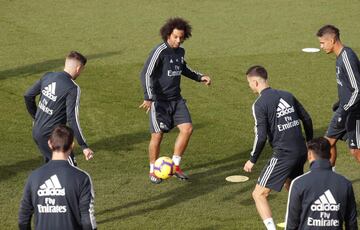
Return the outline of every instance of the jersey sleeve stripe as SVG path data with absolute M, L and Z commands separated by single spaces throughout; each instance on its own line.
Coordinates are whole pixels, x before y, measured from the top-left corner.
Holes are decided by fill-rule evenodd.
M 258 141 L 258 137 L 257 124 L 257 120 L 255 112 L 255 104 L 257 101 L 260 97 L 259 96 L 257 100 L 256 98 L 256 100 L 253 104 L 252 107 L 252 111 L 255 123 L 254 130 L 255 136 L 253 146 L 253 148 L 250 154 L 252 156 L 253 156 L 256 150 L 256 148 Z
M 81 137 L 86 144 L 86 140 L 82 132 L 82 130 L 80 126 L 79 115 L 79 111 L 80 97 L 81 91 L 79 86 L 77 86 L 78 93 L 77 96 L 75 110 L 75 116 L 78 129 L 81 136 Z
M 165 43 L 164 43 L 158 47 L 155 51 L 148 66 L 145 76 L 145 83 L 147 92 L 149 96 L 149 99 L 152 99 L 152 94 L 150 86 L 150 77 L 153 71 L 155 64 L 158 59 L 161 52 L 167 47 Z
M 79 131 L 80 135 L 84 142 L 85 144 L 86 142 L 86 140 L 82 132 L 81 125 L 80 127 L 79 114 L 79 110 L 80 98 L 81 92 L 80 88 L 75 82 L 75 81 L 72 82 L 76 85 L 77 89 L 77 95 L 75 109 L 75 118 L 77 127 Z
M 347 110 L 353 105 L 358 95 L 358 88 L 356 80 L 352 69 L 346 52 L 345 50 L 342 54 L 342 58 L 346 68 L 349 78 L 351 85 L 354 89 L 354 90 L 350 99 L 348 103 L 344 105 L 344 109 Z

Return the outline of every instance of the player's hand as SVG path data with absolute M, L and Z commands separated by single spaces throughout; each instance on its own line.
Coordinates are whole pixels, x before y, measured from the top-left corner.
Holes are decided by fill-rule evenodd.
M 138 107 L 141 109 L 143 109 L 147 112 L 145 113 L 148 113 L 151 107 L 152 103 L 152 101 L 146 100 L 142 101 L 144 102 Z
M 209 76 L 205 75 L 201 77 L 201 83 L 202 81 L 205 85 L 210 86 L 211 84 L 211 80 Z
M 249 159 L 245 164 L 243 169 L 244 169 L 245 172 L 251 172 L 252 169 L 254 165 L 254 163 L 252 163 Z
M 83 154 L 84 154 L 86 160 L 91 160 L 93 158 L 94 154 L 94 152 L 89 148 L 87 148 L 83 150 Z

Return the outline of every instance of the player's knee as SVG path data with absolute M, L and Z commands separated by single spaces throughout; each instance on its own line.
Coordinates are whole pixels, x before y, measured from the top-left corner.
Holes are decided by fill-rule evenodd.
M 191 135 L 193 131 L 193 126 L 191 125 L 187 125 L 183 127 L 182 127 L 180 131 L 184 134 Z
M 151 142 L 154 143 L 160 143 L 162 139 L 162 135 L 163 137 L 162 133 L 152 133 L 151 138 Z
M 351 153 L 354 157 L 354 159 L 355 157 L 360 164 L 360 149 L 351 149 L 350 153 L 351 151 Z
M 252 193 L 252 196 L 255 201 L 260 199 L 267 198 L 269 194 L 266 190 L 260 189 L 259 189 L 256 187 Z

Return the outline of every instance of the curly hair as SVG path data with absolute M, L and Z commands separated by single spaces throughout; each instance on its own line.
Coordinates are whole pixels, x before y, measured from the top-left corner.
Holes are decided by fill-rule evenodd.
M 183 30 L 184 32 L 184 40 L 185 40 L 193 35 L 191 33 L 192 28 L 189 23 L 189 22 L 179 17 L 175 17 L 177 18 L 169 18 L 166 22 L 161 28 L 160 30 L 160 34 L 163 40 L 166 42 L 169 36 L 170 36 L 174 29 Z

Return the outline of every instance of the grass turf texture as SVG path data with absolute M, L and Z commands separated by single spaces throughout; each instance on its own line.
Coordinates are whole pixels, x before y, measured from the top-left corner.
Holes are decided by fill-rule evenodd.
M 77 147 L 79 166 L 91 174 L 96 189 L 96 215 L 99 229 L 264 229 L 250 195 L 257 178 L 271 151 L 266 147 L 248 182 L 239 184 L 227 183 L 224 178 L 233 174 L 244 174 L 242 168 L 249 155 L 253 142 L 253 120 L 250 108 L 255 97 L 248 88 L 244 73 L 251 64 L 263 64 L 268 70 L 272 87 L 292 91 L 312 115 L 316 136 L 323 135 L 331 116 L 330 106 L 336 101 L 335 56 L 322 53 L 309 54 L 300 52 L 303 47 L 318 47 L 317 39 L 314 34 L 321 25 L 331 23 L 340 27 L 343 42 L 359 53 L 360 26 L 354 22 L 359 21 L 359 1 L 284 1 L 150 1 L 48 1 L 0 0 L 1 51 L 0 60 L 1 145 L 0 170 L 0 222 L 3 229 L 16 229 L 18 208 L 25 181 L 31 170 L 41 165 L 42 161 L 31 136 L 31 120 L 26 111 L 22 96 L 26 89 L 47 71 L 57 71 L 62 69 L 64 56 L 71 50 L 75 49 L 87 55 L 89 60 L 85 71 L 77 81 L 82 90 L 80 118 L 83 130 L 91 147 L 96 151 L 94 161 L 86 162 Z M 191 67 L 212 76 L 213 86 L 208 88 L 184 78 L 182 82 L 183 95 L 188 101 L 194 124 L 195 130 L 183 161 L 183 168 L 193 179 L 189 183 L 170 179 L 159 185 L 152 185 L 148 179 L 148 167 L 147 148 L 149 136 L 147 115 L 136 107 L 142 102 L 142 91 L 139 80 L 139 73 L 150 50 L 161 41 L 157 31 L 169 16 L 181 16 L 189 20 L 193 27 L 193 37 L 184 44 L 187 60 Z M 360 185 L 359 166 L 347 152 L 345 143 L 340 143 L 337 170 L 352 180 L 357 199 L 360 199 Z M 270 201 L 275 221 L 282 222 L 285 215 L 287 192 L 271 194 Z M 172 156 L 172 148 L 177 132 L 173 131 L 164 138 L 160 155 Z

